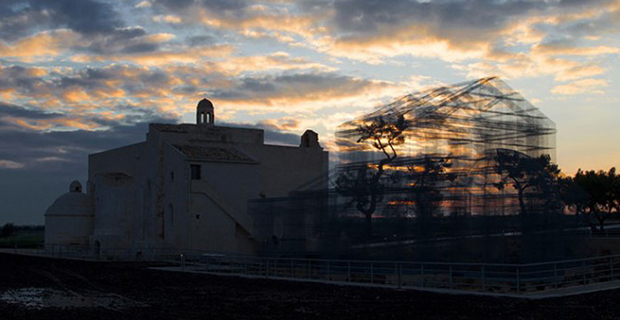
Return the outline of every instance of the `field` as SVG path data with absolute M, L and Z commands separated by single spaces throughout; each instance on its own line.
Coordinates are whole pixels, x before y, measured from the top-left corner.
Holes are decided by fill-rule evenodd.
M 0 253 L 0 319 L 202 319 L 486 319 L 616 319 L 620 317 L 620 290 L 615 290 L 561 298 L 533 300 L 462 295 L 447 295 L 415 291 L 405 291 L 292 282 L 261 279 L 248 279 L 150 270 L 143 264 L 110 263 L 57 260 L 45 258 L 18 256 Z
M 19 248 L 35 248 L 44 242 L 44 230 L 41 228 L 30 228 L 28 229 L 21 229 L 17 231 L 14 235 L 0 238 L 0 248 L 13 248 L 15 245 Z

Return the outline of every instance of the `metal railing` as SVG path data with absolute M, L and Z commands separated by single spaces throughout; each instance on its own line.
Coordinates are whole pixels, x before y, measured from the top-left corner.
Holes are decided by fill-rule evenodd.
M 618 279 L 620 274 L 620 255 L 613 255 L 594 258 L 527 264 L 438 263 L 422 262 L 339 260 L 252 257 L 220 254 L 203 254 L 201 255 L 185 255 L 180 262 L 183 269 L 218 274 L 227 274 L 298 280 L 338 283 L 347 283 L 398 288 L 420 288 L 449 289 L 469 292 L 473 291 L 477 292 L 524 295 L 558 289 L 607 282 Z
M 527 295 L 553 290 L 608 282 L 620 279 L 620 254 L 581 259 L 525 264 L 455 263 L 395 261 L 318 259 L 263 257 L 225 253 L 181 252 L 176 249 L 158 248 L 138 249 L 107 249 L 96 252 L 91 248 L 71 246 L 45 246 L 34 250 L 30 249 L 29 254 L 60 258 L 112 261 L 168 261 L 171 266 L 179 267 L 184 270 L 212 273 L 334 283 L 342 283 L 399 288 L 417 288 L 448 289 L 466 292 L 478 292 L 517 295 Z M 15 249 L 15 253 L 26 253 L 19 249 Z

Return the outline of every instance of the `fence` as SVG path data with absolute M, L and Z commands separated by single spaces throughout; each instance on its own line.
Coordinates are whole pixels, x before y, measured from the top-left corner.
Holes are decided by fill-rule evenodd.
M 354 283 L 366 285 L 400 288 L 422 288 L 449 289 L 469 292 L 474 291 L 479 292 L 524 295 L 562 288 L 574 287 L 604 282 L 619 279 L 620 255 L 614 255 L 594 258 L 530 264 L 485 264 L 463 263 L 434 263 L 386 261 L 332 260 L 311 259 L 265 258 L 216 254 L 203 254 L 201 255 L 185 255 L 181 261 L 182 269 L 221 274 L 228 274 L 337 283 Z
M 85 246 L 49 245 L 39 245 L 36 249 L 26 248 L 19 248 L 16 246 L 12 249 L 7 249 L 8 252 L 12 252 L 18 254 L 24 254 L 49 257 L 55 258 L 70 259 L 92 260 L 99 261 L 168 261 L 178 263 L 181 255 L 179 249 L 161 248 L 144 248 L 140 249 L 130 248 L 107 248 L 97 250 L 91 247 Z
M 172 249 L 155 248 L 136 250 L 119 249 L 115 250 L 108 249 L 95 253 L 87 248 L 62 246 L 47 246 L 28 253 L 61 258 L 125 261 L 166 261 L 185 270 L 221 274 L 225 274 L 335 283 L 344 283 L 408 289 L 412 288 L 450 289 L 465 292 L 477 292 L 519 295 L 525 295 L 560 289 L 608 282 L 620 279 L 620 254 L 581 259 L 525 264 L 453 263 L 394 261 L 337 260 L 263 257 L 222 253 L 182 252 Z M 17 249 L 15 253 L 25 253 Z

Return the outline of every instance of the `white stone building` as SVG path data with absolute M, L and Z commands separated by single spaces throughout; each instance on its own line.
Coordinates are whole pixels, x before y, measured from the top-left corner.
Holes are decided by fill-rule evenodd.
M 264 130 L 219 126 L 215 125 L 214 108 L 209 100 L 204 99 L 197 105 L 197 124 L 150 124 L 146 141 L 89 155 L 88 192 L 84 194 L 72 183 L 71 192 L 60 197 L 46 212 L 46 245 L 63 245 L 88 246 L 95 252 L 111 251 L 118 249 L 136 252 L 150 248 L 251 253 L 256 250 L 256 240 L 253 234 L 253 222 L 247 211 L 247 200 L 268 197 L 281 197 L 309 182 L 326 177 L 328 170 L 328 153 L 319 146 L 317 134 L 309 130 L 302 136 L 299 147 L 264 144 Z

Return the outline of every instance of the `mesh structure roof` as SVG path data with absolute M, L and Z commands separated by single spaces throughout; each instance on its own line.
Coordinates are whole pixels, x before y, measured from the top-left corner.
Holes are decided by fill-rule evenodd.
M 363 197 L 370 198 L 379 193 L 375 215 L 382 210 L 392 210 L 398 206 L 420 207 L 420 201 L 411 198 L 430 196 L 423 190 L 432 190 L 435 204 L 435 214 L 443 215 L 466 214 L 509 214 L 527 211 L 526 205 L 542 208 L 543 191 L 535 188 L 523 189 L 520 195 L 517 188 L 500 187 L 505 177 L 498 167 L 497 159 L 508 159 L 513 162 L 547 156 L 552 160 L 555 155 L 555 124 L 522 96 L 497 77 L 489 77 L 454 85 L 441 87 L 406 95 L 359 118 L 342 124 L 336 133 L 341 165 L 336 175 L 339 179 L 340 189 L 355 188 L 358 203 Z M 378 178 L 381 191 L 374 190 L 372 178 Z M 360 184 L 365 184 L 366 194 L 359 195 Z
M 398 117 L 403 116 L 407 126 L 404 135 L 405 142 L 395 147 L 399 157 L 410 157 L 430 154 L 466 158 L 475 158 L 483 156 L 488 150 L 502 148 L 518 151 L 533 157 L 548 153 L 553 159 L 555 155 L 555 124 L 540 111 L 518 93 L 497 77 L 489 77 L 450 86 L 441 87 L 406 95 L 359 118 L 340 125 L 336 134 L 342 162 L 376 160 L 382 157 L 379 150 L 373 147 L 372 139 L 360 144 L 360 126 L 366 125 L 380 118 L 387 122 L 394 122 Z

